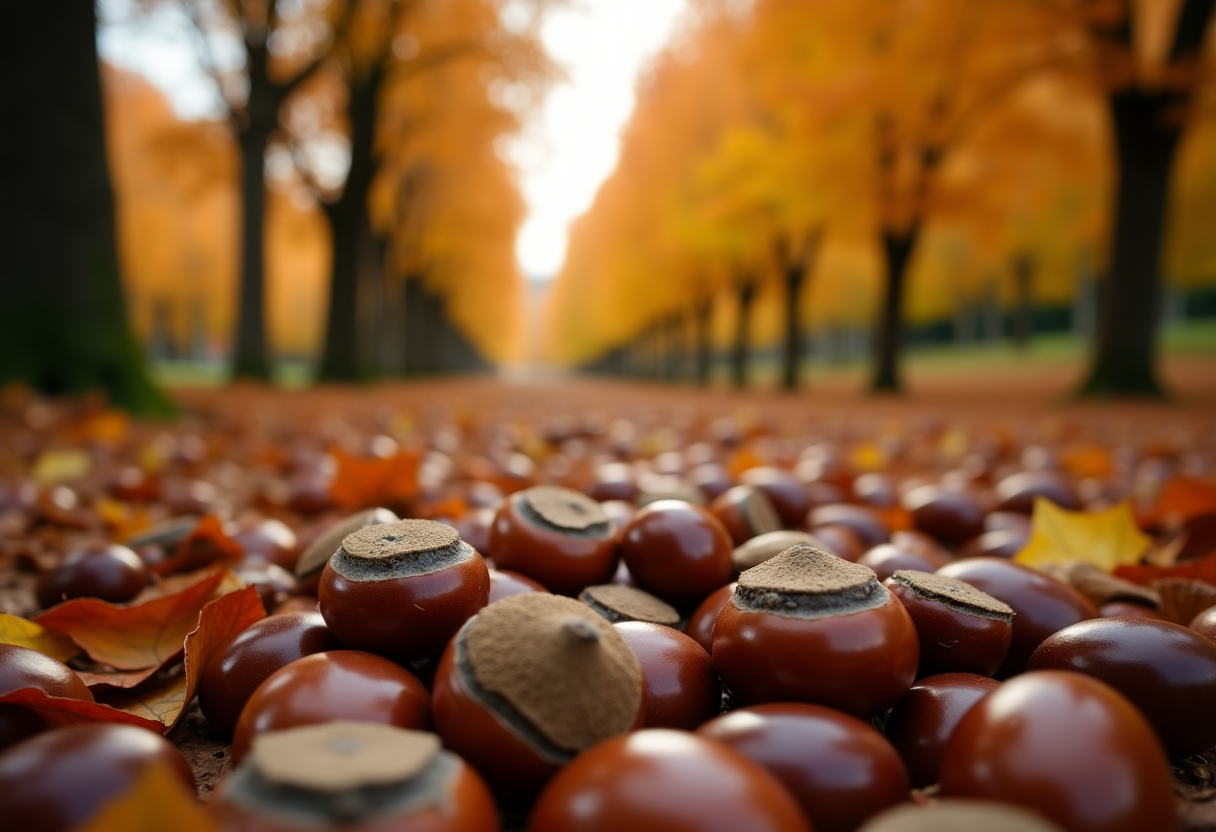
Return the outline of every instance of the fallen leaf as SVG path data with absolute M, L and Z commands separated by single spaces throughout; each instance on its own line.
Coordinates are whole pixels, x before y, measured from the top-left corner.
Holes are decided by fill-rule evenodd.
M 101 673 L 85 671 L 74 671 L 95 695 L 110 689 L 125 689 L 132 688 L 142 683 L 152 676 L 161 671 L 161 667 L 157 666 L 141 670 L 110 672 Z
M 1060 463 L 1064 469 L 1078 479 L 1091 478 L 1105 480 L 1109 478 L 1114 471 L 1114 463 L 1108 451 L 1099 445 L 1091 444 L 1071 446 L 1061 454 Z
M 206 605 L 199 616 L 197 627 L 185 638 L 183 672 L 128 690 L 122 690 L 109 694 L 102 692 L 106 702 L 124 711 L 163 722 L 166 733 L 178 722 L 195 693 L 199 679 L 210 659 L 237 634 L 266 615 L 256 587 L 248 587 L 243 590 L 226 595 Z
M 62 662 L 66 662 L 81 652 L 80 647 L 68 637 L 51 631 L 33 621 L 9 614 L 0 614 L 0 643 L 14 645 L 29 648 Z
M 193 571 L 218 564 L 233 564 L 241 560 L 244 554 L 242 547 L 225 533 L 218 517 L 208 514 L 201 518 L 189 535 L 180 543 L 176 552 L 173 556 L 158 564 L 153 570 L 156 574 L 163 575 Z
M 80 724 L 111 723 L 130 725 L 159 733 L 163 730 L 160 723 L 103 703 L 71 698 L 50 696 L 39 688 L 22 688 L 0 695 L 0 704 L 18 705 L 37 712 L 52 727 L 62 727 Z
M 1206 557 L 1187 561 L 1171 566 L 1135 565 L 1119 566 L 1114 572 L 1117 576 L 1142 585 L 1150 585 L 1153 580 L 1161 578 L 1192 578 L 1216 585 L 1216 551 Z
M 55 449 L 46 451 L 39 455 L 33 466 L 33 478 L 39 485 L 47 486 L 66 481 L 78 479 L 86 475 L 92 469 L 92 457 L 87 451 L 70 449 Z
M 1179 526 L 1192 519 L 1206 515 L 1216 514 L 1216 483 L 1181 476 L 1171 478 L 1165 485 L 1154 503 L 1141 517 L 1141 523 L 1147 528 L 1153 528 L 1164 523 L 1171 523 Z
M 126 502 L 102 497 L 95 502 L 94 509 L 102 521 L 110 528 L 112 540 L 126 540 L 152 525 L 150 514 L 144 504 L 136 505 Z
M 226 570 L 216 572 L 175 594 L 134 606 L 120 606 L 96 599 L 85 598 L 69 600 L 37 616 L 35 621 L 46 629 L 68 636 L 95 660 L 122 670 L 137 670 L 159 666 L 181 654 L 186 636 L 196 627 L 201 609 L 220 594 L 230 574 Z
M 876 507 L 872 508 L 889 532 L 904 531 L 912 531 L 915 527 L 911 513 L 900 505 L 883 508 Z
M 1090 563 L 1108 572 L 1119 566 L 1137 564 L 1152 540 L 1137 527 L 1130 503 L 1126 501 L 1109 509 L 1097 512 L 1075 512 L 1061 508 L 1049 500 L 1039 497 L 1034 502 L 1030 540 L 1015 557 L 1018 562 L 1037 565 L 1076 560 Z
M 145 767 L 130 789 L 99 809 L 89 822 L 77 828 L 74 832 L 162 832 L 171 828 L 175 832 L 220 832 L 220 826 L 197 801 L 195 795 L 168 766 L 152 764 Z
M 411 499 L 418 493 L 417 473 L 421 458 L 414 452 L 402 451 L 388 458 L 349 456 L 335 447 L 331 452 L 337 463 L 337 471 L 329 488 L 330 496 L 341 508 L 353 510 L 391 504 L 396 505 Z
M 214 574 L 217 568 L 205 568 L 197 571 L 166 576 L 152 575 L 152 583 L 127 605 L 134 606 L 153 600 L 176 594 Z M 236 574 L 229 570 L 223 570 L 224 579 L 214 593 L 216 597 L 242 588 L 246 585 Z
M 108 444 L 118 444 L 127 437 L 130 427 L 130 416 L 121 410 L 102 410 L 85 416 L 66 428 L 65 436 L 69 440 L 79 442 L 98 442 Z

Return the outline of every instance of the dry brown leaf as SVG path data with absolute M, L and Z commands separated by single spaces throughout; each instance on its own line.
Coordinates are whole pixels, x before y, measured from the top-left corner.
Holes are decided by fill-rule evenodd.
M 401 451 L 389 458 L 349 456 L 336 448 L 331 451 L 338 464 L 336 474 L 329 489 L 330 495 L 336 504 L 347 510 L 355 510 L 383 505 L 398 505 L 413 498 L 418 493 L 417 472 L 421 460 L 417 453 Z
M 1185 477 L 1174 477 L 1167 482 L 1152 507 L 1140 518 L 1143 526 L 1150 528 L 1169 522 L 1180 525 L 1189 520 L 1206 515 L 1216 514 L 1216 483 Z
M 177 593 L 135 606 L 121 606 L 95 599 L 73 599 L 36 616 L 35 622 L 49 630 L 69 637 L 95 660 L 122 670 L 137 670 L 161 666 L 181 654 L 186 636 L 197 627 L 200 610 L 222 592 L 229 579 L 236 580 L 226 571 L 218 571 Z
M 166 733 L 178 722 L 195 693 L 199 679 L 209 660 L 237 634 L 266 615 L 256 587 L 248 587 L 243 590 L 229 594 L 209 603 L 203 608 L 196 627 L 185 639 L 183 668 L 181 672 L 126 690 L 98 693 L 106 702 L 123 711 L 163 722 Z
M 174 555 L 154 567 L 154 572 L 159 575 L 166 575 L 189 572 L 216 565 L 230 565 L 240 561 L 244 554 L 242 547 L 224 532 L 219 517 L 209 514 L 201 518 L 197 525 L 181 543 Z

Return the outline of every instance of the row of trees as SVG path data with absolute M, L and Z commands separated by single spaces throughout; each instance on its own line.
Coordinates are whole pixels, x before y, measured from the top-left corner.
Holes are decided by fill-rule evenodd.
M 228 116 L 223 123 L 182 123 L 167 117 L 167 104 L 145 85 L 112 71 L 123 90 L 108 92 L 109 103 L 124 102 L 108 130 L 120 183 L 121 259 L 141 293 L 153 298 L 153 327 L 213 331 L 217 324 L 233 331 L 231 355 L 236 377 L 270 378 L 267 238 L 278 233 L 280 259 L 290 259 L 302 234 L 300 250 L 317 251 L 317 224 L 299 220 L 284 234 L 282 216 L 320 205 L 330 243 L 317 310 L 326 309 L 319 375 L 326 380 L 355 380 L 388 374 L 474 367 L 511 349 L 513 316 L 521 286 L 514 256 L 514 237 L 524 209 L 510 170 L 495 147 L 514 130 L 556 72 L 538 43 L 537 29 L 546 3 L 499 0 L 144 0 L 138 11 L 150 17 L 175 9 L 189 18 L 201 58 L 221 92 Z M 11 145 L 5 174 L 17 250 L 4 286 L 0 382 L 16 378 L 56 393 L 104 387 L 119 402 L 144 410 L 164 403 L 147 381 L 124 311 L 96 50 L 96 16 L 92 0 L 22 5 L 6 10 L 6 110 L 21 120 L 4 133 Z M 218 273 L 236 295 L 218 316 L 191 307 Z M 70 56 L 57 39 L 64 33 L 73 39 Z M 191 306 L 189 322 L 171 311 Z M 227 222 L 240 217 L 235 238 Z
M 1004 272 L 1015 297 L 1065 301 L 1074 289 L 1079 263 L 1097 261 L 1106 274 L 1089 393 L 1157 393 L 1153 356 L 1171 170 L 1184 129 L 1213 131 L 1200 105 L 1213 91 L 1201 50 L 1214 2 L 1187 0 L 1176 5 L 1029 0 L 1008 3 L 792 0 L 758 0 L 753 4 L 702 1 L 685 35 L 656 60 L 624 138 L 620 164 L 572 233 L 570 253 L 549 307 L 552 350 L 564 360 L 618 370 L 639 366 L 692 367 L 704 381 L 713 343 L 729 340 L 735 383 L 746 384 L 751 321 L 782 342 L 783 385 L 796 388 L 806 322 L 874 320 L 874 390 L 898 390 L 905 321 L 947 316 L 954 304 L 976 297 L 981 276 Z M 1211 274 L 1214 246 L 1201 210 L 1179 211 L 1171 244 L 1187 258 L 1179 270 Z M 1215 190 L 1210 143 L 1192 142 L 1187 165 L 1209 175 L 1183 179 L 1182 195 L 1199 207 Z M 769 314 L 752 314 L 763 298 Z

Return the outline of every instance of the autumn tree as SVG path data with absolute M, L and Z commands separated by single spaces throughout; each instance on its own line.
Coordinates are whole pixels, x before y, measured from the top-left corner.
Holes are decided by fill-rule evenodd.
M 96 18 L 92 0 L 73 0 L 58 4 L 20 3 L 6 5 L 3 14 L 4 109 L 9 120 L 3 133 L 3 186 L 7 248 L 6 277 L 0 284 L 0 384 L 18 380 L 51 394 L 104 390 L 114 404 L 139 412 L 162 413 L 172 410 L 172 404 L 151 382 L 128 324 L 117 253 L 113 192 L 108 170 L 96 38 Z
M 1174 21 L 1162 20 L 1165 4 L 1146 5 L 1134 10 L 1129 0 L 1094 5 L 1090 19 L 1100 70 L 1109 82 L 1108 100 L 1117 162 L 1117 185 L 1114 197 L 1109 270 L 1098 320 L 1094 360 L 1082 392 L 1092 395 L 1161 395 L 1155 369 L 1156 334 L 1159 318 L 1163 248 L 1166 233 L 1167 201 L 1175 154 L 1194 103 L 1202 65 L 1201 48 L 1213 14 L 1214 0 L 1182 0 Z

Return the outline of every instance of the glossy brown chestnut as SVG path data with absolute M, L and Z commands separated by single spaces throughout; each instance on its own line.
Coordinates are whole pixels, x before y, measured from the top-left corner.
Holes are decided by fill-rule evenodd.
M 501 505 L 501 501 L 492 508 L 488 507 L 473 508 L 453 524 L 462 539 L 485 557 L 492 557 L 490 546 L 490 532 L 497 510 Z
M 765 830 L 771 832 L 811 832 L 796 801 L 774 776 L 742 754 L 718 742 L 683 732 L 651 729 L 608 740 L 587 751 L 556 775 L 537 801 L 528 824 L 527 832 L 658 832 L 662 830 L 714 831 L 719 830 Z
M 865 552 L 867 547 L 863 544 L 862 539 L 849 527 L 839 524 L 825 524 L 811 527 L 811 533 L 822 543 L 825 550 L 829 551 L 847 561 L 854 562 Z
M 538 582 L 527 576 L 509 570 L 489 569 L 490 586 L 488 600 L 488 604 L 504 598 L 529 592 L 545 592 L 549 591 Z
M 219 786 L 205 808 L 225 832 L 297 832 L 302 829 L 354 832 L 496 832 L 500 828 L 493 799 L 480 777 L 456 755 L 442 749 L 436 735 L 364 723 L 342 721 L 261 735 L 249 757 Z
M 630 621 L 614 624 L 639 661 L 646 686 L 644 726 L 648 728 L 667 728 L 692 730 L 721 711 L 721 684 L 709 653 L 690 637 L 668 626 L 638 621 Z
M 999 680 L 1024 671 L 1029 657 L 1042 641 L 1060 629 L 1097 616 L 1097 610 L 1090 601 L 1071 587 L 1039 571 L 1002 558 L 974 558 L 954 562 L 938 570 L 939 575 L 963 581 L 1009 605 L 1014 611 L 1013 636 L 1008 654 L 995 675 Z
M 446 747 L 459 754 L 483 776 L 500 800 L 513 805 L 527 804 L 560 767 L 601 739 L 641 726 L 645 716 L 645 686 L 640 665 L 622 636 L 606 621 L 577 600 L 542 593 L 529 593 L 497 601 L 468 622 L 444 652 L 435 675 L 433 693 L 435 726 Z
M 937 485 L 925 485 L 911 490 L 902 496 L 902 505 L 912 516 L 913 523 L 917 529 L 945 543 L 953 545 L 978 535 L 983 531 L 984 512 L 976 498 L 967 492 L 950 490 Z
M 6 829 L 23 832 L 68 832 L 86 823 L 106 804 L 130 789 L 147 766 L 162 766 L 171 771 L 192 794 L 195 789 L 194 776 L 187 762 L 171 744 L 155 733 L 135 727 L 109 724 L 75 725 L 46 732 L 9 748 L 0 755 L 0 823 Z
M 403 663 L 437 656 L 467 619 L 487 604 L 490 584 L 487 566 L 481 556 L 461 540 L 452 527 L 426 520 L 406 520 L 395 523 L 372 525 L 348 535 L 323 571 L 319 589 L 320 611 L 333 634 L 347 647 L 373 652 Z
M 233 534 L 232 539 L 239 544 L 245 553 L 243 561 L 247 566 L 272 564 L 288 570 L 293 569 L 300 554 L 299 544 L 296 534 L 282 521 L 268 517 Z
M 1156 731 L 1168 754 L 1177 758 L 1204 751 L 1216 743 L 1216 645 L 1186 628 L 1172 623 L 1141 618 L 1099 618 L 1068 626 L 1046 639 L 1031 656 L 1027 670 L 1072 670 L 1097 678 L 1114 688 L 1139 709 Z
M 327 526 L 309 542 L 304 547 L 294 566 L 294 573 L 303 591 L 315 594 L 320 577 L 327 562 L 337 551 L 346 536 L 366 526 L 397 522 L 399 518 L 390 510 L 383 508 L 374 508 L 361 511 L 341 519 Z
M 1039 814 L 1005 803 L 955 798 L 936 800 L 928 805 L 910 804 L 894 807 L 871 819 L 857 832 L 975 832 L 982 829 L 991 832 L 1066 832 Z
M 948 562 L 947 558 L 931 550 L 924 548 L 913 550 L 888 543 L 873 547 L 858 558 L 856 562 L 873 570 L 880 581 L 884 581 L 900 570 L 912 570 L 926 572 L 934 572 Z
M 0 695 L 24 688 L 37 688 L 51 696 L 94 701 L 92 693 L 72 670 L 60 662 L 34 650 L 16 645 L 0 644 Z M 37 712 L 18 705 L 0 703 L 0 750 L 43 731 L 48 726 Z
M 584 586 L 609 582 L 616 568 L 618 555 L 615 530 L 607 515 L 595 500 L 569 489 L 540 486 L 513 494 L 498 510 L 489 535 L 490 547 L 496 567 L 519 572 L 536 580 L 552 592 L 565 595 L 576 595 Z
M 1156 620 L 1166 620 L 1159 611 L 1151 607 L 1128 601 L 1111 601 L 1098 607 L 1099 616 L 1103 618 L 1116 618 L 1129 617 L 1146 618 Z
M 712 719 L 697 730 L 696 734 L 734 747 L 777 777 L 798 801 L 817 832 L 851 832 L 873 815 L 908 799 L 909 779 L 903 763 L 893 746 L 870 725 L 832 709 L 808 704 L 780 703 L 738 709 Z
M 1029 540 L 1029 534 L 1025 531 L 1019 529 L 1007 528 L 986 532 L 966 542 L 958 549 L 958 558 L 985 557 L 999 557 L 1011 559 L 1023 548 Z
M 946 745 L 958 724 L 970 709 L 983 697 L 998 687 L 999 683 L 993 679 L 969 673 L 947 673 L 920 679 L 892 710 L 885 729 L 885 735 L 904 761 L 913 787 L 924 788 L 938 781 L 941 761 Z
M 982 676 L 992 676 L 1000 667 L 1009 649 L 1013 631 L 1013 611 L 1009 606 L 961 581 L 923 572 L 900 570 L 883 583 L 905 607 L 916 628 L 920 646 L 918 678 L 953 672 L 972 673 Z
M 755 566 L 775 556 L 796 545 L 809 545 L 822 550 L 830 551 L 822 541 L 810 533 L 784 529 L 757 536 L 737 547 L 732 553 L 732 559 L 735 571 L 739 573 Z
M 686 634 L 704 648 L 708 653 L 712 653 L 713 643 L 713 631 L 718 617 L 722 609 L 729 600 L 737 586 L 737 582 L 733 582 L 716 590 L 705 599 L 690 616 L 685 629 Z
M 945 748 L 940 774 L 942 796 L 976 798 L 1012 803 L 1038 812 L 1071 832 L 1167 832 L 1176 829 L 1172 780 L 1166 757 L 1151 727 L 1133 705 L 1107 685 L 1088 676 L 1065 671 L 1037 671 L 1009 680 L 977 703 L 961 720 Z
M 1188 628 L 1211 641 L 1216 642 L 1216 606 L 1214 606 L 1202 611 L 1188 624 Z
M 764 466 L 746 470 L 740 476 L 740 483 L 758 488 L 767 494 L 781 522 L 783 528 L 801 528 L 812 506 L 810 496 L 803 484 L 791 473 L 779 468 Z
M 710 593 L 729 582 L 733 576 L 732 546 L 729 534 L 718 520 L 705 509 L 682 501 L 666 500 L 653 503 L 638 511 L 623 530 L 621 538 L 622 555 L 637 585 L 677 607 L 688 607 L 699 603 Z
M 274 672 L 304 656 L 328 651 L 341 650 L 343 646 L 329 630 L 319 612 L 295 612 L 273 615 L 258 621 L 237 635 L 215 654 L 205 668 L 198 685 L 199 706 L 210 724 L 223 736 L 231 737 L 244 706 L 257 687 Z
M 866 719 L 887 710 L 907 692 L 914 680 L 920 653 L 916 631 L 905 609 L 866 567 L 850 563 L 811 547 L 795 547 L 742 574 L 735 592 L 724 606 L 714 627 L 712 656 L 725 686 L 747 705 L 787 700 L 823 705 Z
M 378 655 L 352 650 L 337 650 L 305 656 L 273 672 L 255 689 L 242 710 L 234 731 L 233 760 L 239 763 L 248 750 L 254 737 L 264 733 L 298 726 L 318 724 L 341 719 L 384 724 L 410 729 L 427 730 L 430 726 L 430 698 L 421 682 L 402 667 Z
M 1065 477 L 1057 471 L 1047 470 L 1032 470 L 1010 475 L 997 484 L 995 491 L 999 502 L 996 510 L 1008 512 L 1032 513 L 1034 500 L 1039 497 L 1047 499 L 1066 509 L 1075 510 L 1080 509 L 1080 503 L 1073 488 Z
M 860 539 L 864 550 L 888 542 L 890 537 L 889 531 L 877 513 L 871 508 L 843 503 L 817 507 L 809 512 L 806 521 L 815 535 L 823 538 L 818 527 L 829 525 L 838 525 L 846 527 Z M 831 545 L 831 541 L 824 540 Z
M 36 589 L 40 606 L 50 607 L 64 600 L 81 597 L 91 597 L 114 603 L 122 603 L 130 600 L 146 587 L 149 581 L 150 571 L 142 559 L 131 549 L 117 544 L 110 544 L 79 549 L 69 552 L 57 567 L 43 575 Z
M 783 523 L 766 492 L 754 485 L 743 485 L 733 487 L 713 500 L 707 508 L 723 525 L 731 536 L 734 545 L 739 546 L 756 536 L 782 529 Z
M 899 500 L 896 484 L 890 476 L 884 473 L 872 472 L 858 476 L 853 483 L 853 493 L 857 500 L 863 504 L 879 509 L 893 508 Z

